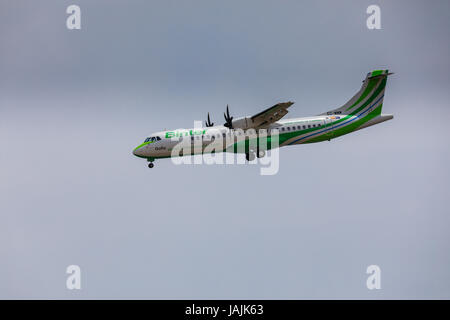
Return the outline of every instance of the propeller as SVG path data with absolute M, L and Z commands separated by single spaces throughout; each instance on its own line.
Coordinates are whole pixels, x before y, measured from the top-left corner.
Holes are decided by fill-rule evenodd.
M 230 129 L 234 128 L 232 127 L 232 123 L 233 117 L 231 117 L 229 113 L 229 108 L 227 104 L 227 106 L 226 113 L 224 113 L 224 117 L 226 121 L 226 124 L 225 122 L 224 126 L 229 128 Z
M 208 111 L 207 121 L 205 121 L 205 123 L 206 127 L 210 127 L 214 126 L 214 123 L 211 122 L 209 113 Z

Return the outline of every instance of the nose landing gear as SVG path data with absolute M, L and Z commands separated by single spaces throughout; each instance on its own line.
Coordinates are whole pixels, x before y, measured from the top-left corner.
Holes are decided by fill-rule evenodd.
M 153 161 L 156 159 L 153 158 L 148 158 L 147 161 L 149 162 L 148 166 L 149 168 L 153 168 L 154 166 L 154 165 Z

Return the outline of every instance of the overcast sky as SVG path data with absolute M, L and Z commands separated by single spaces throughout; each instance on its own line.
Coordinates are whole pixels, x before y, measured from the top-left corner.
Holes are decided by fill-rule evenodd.
M 369 299 L 450 298 L 450 213 L 449 136 L 450 64 L 448 1 L 170 1 L 10 0 L 0 2 L 0 298 L 108 298 L 193 299 L 236 298 L 257 299 L 352 298 Z M 233 116 L 252 115 L 280 101 L 295 101 L 287 117 L 312 116 L 342 105 L 358 90 L 367 72 L 383 68 L 393 71 L 386 88 L 383 113 L 394 113 L 394 120 L 327 142 L 281 148 L 279 174 L 261 177 L 258 165 L 218 165 L 176 166 L 169 160 L 157 160 L 152 171 L 130 152 L 152 132 L 193 126 L 193 120 L 204 120 L 209 111 L 214 122 L 223 124 L 223 111 L 228 103 Z M 81 266 L 82 290 L 66 290 L 66 267 L 73 264 Z M 381 30 L 366 29 L 366 7 L 374 3 L 381 7 Z M 66 7 L 74 3 L 81 7 L 81 30 L 66 29 Z M 381 290 L 366 289 L 366 267 L 375 264 L 381 267 Z

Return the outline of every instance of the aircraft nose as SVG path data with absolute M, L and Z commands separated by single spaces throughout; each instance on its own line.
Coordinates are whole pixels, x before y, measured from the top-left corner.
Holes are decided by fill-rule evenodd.
M 143 155 L 143 151 L 141 147 L 138 147 L 136 148 L 132 151 L 133 155 L 137 156 L 138 157 L 142 157 Z

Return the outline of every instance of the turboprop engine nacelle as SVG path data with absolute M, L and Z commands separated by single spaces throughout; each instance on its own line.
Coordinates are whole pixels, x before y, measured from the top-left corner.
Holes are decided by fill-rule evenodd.
M 251 118 L 245 117 L 241 117 L 232 121 L 233 128 L 236 129 L 241 129 L 246 130 L 250 128 L 254 127 L 253 120 L 252 122 Z

